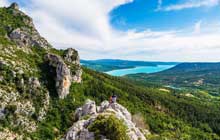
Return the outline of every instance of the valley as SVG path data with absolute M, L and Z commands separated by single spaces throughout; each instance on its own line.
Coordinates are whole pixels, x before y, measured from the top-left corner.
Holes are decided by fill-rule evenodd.
M 179 88 L 187 90 L 201 90 L 206 91 L 211 95 L 215 96 L 219 96 L 220 86 L 220 82 L 219 84 L 220 78 L 220 72 L 219 74 L 220 68 L 220 64 L 218 63 L 182 63 L 170 69 L 156 73 L 150 74 L 138 73 L 140 74 L 127 75 L 126 77 L 140 81 L 148 83 L 155 83 L 163 85 L 170 87 L 173 87 L 177 89 Z

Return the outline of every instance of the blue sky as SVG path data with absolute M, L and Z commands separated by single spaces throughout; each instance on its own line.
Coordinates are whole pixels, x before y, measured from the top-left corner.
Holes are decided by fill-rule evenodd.
M 218 41 L 220 37 L 220 0 L 65 0 L 53 2 L 50 0 L 0 0 L 0 6 L 4 6 L 8 5 L 12 2 L 18 2 L 22 10 L 33 18 L 35 26 L 39 30 L 40 34 L 46 38 L 54 47 L 64 49 L 69 47 L 76 48 L 79 52 L 82 59 L 101 59 L 105 58 L 137 60 L 158 61 L 209 61 L 213 62 L 220 61 L 220 41 Z
M 157 10 L 159 4 L 157 0 L 137 0 L 132 3 L 126 4 L 119 7 L 110 12 L 111 18 L 111 24 L 116 28 L 120 30 L 127 30 L 131 28 L 135 28 L 139 30 L 142 30 L 150 28 L 153 30 L 168 30 L 184 28 L 188 26 L 190 26 L 196 22 L 201 20 L 206 23 L 207 22 L 214 22 L 219 21 L 220 17 L 220 7 L 216 5 L 217 6 L 203 6 L 195 8 L 187 8 L 180 10 L 173 10 L 169 11 Z M 183 4 L 187 2 L 181 2 L 177 0 L 163 0 L 160 6 L 161 8 L 176 4 Z

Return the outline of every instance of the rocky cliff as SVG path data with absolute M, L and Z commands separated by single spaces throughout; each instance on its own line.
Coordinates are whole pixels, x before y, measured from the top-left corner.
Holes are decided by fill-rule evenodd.
M 31 18 L 21 11 L 20 12 L 19 7 L 15 2 L 11 6 L 4 8 L 0 8 L 0 83 L 0 139 L 24 139 L 24 134 L 34 133 L 38 128 L 38 124 L 44 120 L 51 105 L 50 101 L 51 97 L 64 99 L 70 92 L 69 91 L 71 84 L 81 83 L 82 68 L 81 70 L 78 52 L 72 48 L 70 49 L 58 51 L 51 46 L 46 39 L 42 37 L 36 29 Z M 19 129 L 19 134 L 14 132 Z
M 126 108 L 116 103 L 110 104 L 106 101 L 102 102 L 100 106 L 96 106 L 94 101 L 88 100 L 85 105 L 75 110 L 71 107 L 79 105 L 78 102 L 82 102 L 80 96 L 76 91 L 85 90 L 94 83 L 80 88 L 82 79 L 82 70 L 80 64 L 80 59 L 77 51 L 72 48 L 65 50 L 56 50 L 40 35 L 33 24 L 33 20 L 20 10 L 18 4 L 14 3 L 6 8 L 0 8 L 0 94 L 0 139 L 40 139 L 48 130 L 42 132 L 41 127 L 46 124 L 51 120 L 51 116 L 57 116 L 61 115 L 61 119 L 68 118 L 68 122 L 75 123 L 68 131 L 63 139 L 70 140 L 93 140 L 98 138 L 116 140 L 145 140 L 145 135 L 147 131 L 136 127 L 132 121 L 132 117 Z M 56 127 L 62 128 L 63 124 L 61 120 L 56 120 L 52 126 L 47 126 L 48 128 L 52 127 L 54 135 L 60 131 Z M 65 116 L 67 111 L 71 112 L 67 115 L 75 114 L 73 121 L 70 116 Z M 43 138 L 54 139 L 54 137 L 49 138 L 50 134 L 48 134 Z M 87 74 L 84 78 L 92 78 Z M 102 131 L 99 127 L 104 127 Z M 61 126 L 57 125 L 60 121 Z M 70 95 L 71 91 L 75 93 Z M 99 122 L 101 119 L 103 124 Z M 41 134 L 36 137 L 39 132 Z
M 109 127 L 111 122 L 102 124 L 103 126 L 100 131 L 99 133 L 95 132 L 91 129 L 91 125 L 95 127 L 99 125 L 101 125 L 96 122 L 98 121 L 104 121 L 105 119 L 109 119 L 110 117 L 116 119 L 121 120 L 121 124 L 120 125 L 125 127 L 125 134 L 123 134 L 127 136 L 120 137 L 120 136 L 116 139 L 121 140 L 125 139 L 134 140 L 146 140 L 145 135 L 149 135 L 149 131 L 145 129 L 145 130 L 138 128 L 132 120 L 132 116 L 131 115 L 126 108 L 117 103 L 113 103 L 111 104 L 110 105 L 108 101 L 103 101 L 100 106 L 96 106 L 96 102 L 89 100 L 87 100 L 85 104 L 81 107 L 76 109 L 75 116 L 76 120 L 78 120 L 73 125 L 68 131 L 64 138 L 64 140 L 94 140 L 97 138 L 104 139 L 102 140 L 107 139 L 113 138 L 115 137 L 110 135 L 114 135 L 114 132 L 110 133 L 111 132 L 104 133 L 106 128 L 104 127 Z M 117 134 L 122 132 L 118 130 L 111 130 L 113 131 L 117 131 Z M 118 125 L 116 129 L 120 129 Z
M 45 55 L 45 59 L 48 63 L 51 66 L 55 69 L 56 73 L 56 75 L 54 79 L 56 82 L 56 89 L 59 96 L 59 97 L 63 99 L 64 98 L 69 94 L 69 89 L 71 85 L 72 82 L 80 83 L 81 81 L 81 76 L 82 72 L 80 68 L 78 53 L 73 49 L 68 49 L 65 54 L 64 60 L 60 57 L 58 55 L 52 54 L 47 54 Z M 71 64 L 73 64 L 78 68 L 74 70 L 74 74 L 73 71 L 72 73 L 69 67 L 64 61 L 65 60 L 66 60 Z M 72 58 L 74 54 L 75 56 L 76 54 L 76 58 Z M 73 51 L 75 52 L 72 52 Z
M 8 31 L 7 38 L 8 38 L 14 42 L 20 47 L 31 47 L 36 46 L 45 48 L 49 48 L 51 46 L 47 41 L 45 38 L 41 37 L 39 33 L 36 29 L 33 23 L 33 20 L 24 13 L 23 12 L 19 10 L 19 8 L 18 4 L 14 3 L 9 7 L 7 8 L 12 14 L 13 17 L 23 17 L 21 21 L 23 24 L 24 25 L 15 26 L 8 24 L 7 24 L 5 28 L 8 28 L 9 33 Z

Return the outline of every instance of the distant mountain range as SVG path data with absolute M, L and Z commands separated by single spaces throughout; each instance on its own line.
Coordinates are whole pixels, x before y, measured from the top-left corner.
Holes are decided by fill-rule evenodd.
M 216 94 L 220 95 L 220 63 L 181 63 L 170 69 L 161 72 L 150 74 L 146 74 L 142 73 L 138 74 L 127 75 L 127 77 L 143 82 L 154 83 L 171 86 L 171 87 L 184 88 L 200 89 L 209 91 L 209 93 L 216 95 Z
M 85 66 L 94 70 L 102 72 L 105 72 L 113 70 L 121 69 L 132 68 L 140 66 L 149 66 L 166 65 L 175 65 L 179 63 L 177 62 L 162 62 L 140 61 L 125 60 L 115 59 L 101 59 L 97 60 L 83 60 L 79 61 Z

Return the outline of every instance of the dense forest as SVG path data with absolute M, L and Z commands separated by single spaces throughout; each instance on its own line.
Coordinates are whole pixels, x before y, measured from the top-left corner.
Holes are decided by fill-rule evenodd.
M 220 109 L 219 111 L 220 104 L 220 100 L 214 100 L 210 102 L 211 99 L 185 96 L 183 93 L 169 89 L 165 90 L 158 87 L 151 86 L 146 88 L 147 87 L 138 86 L 126 80 L 120 78 L 108 76 L 108 75 L 95 72 L 91 70 L 84 68 L 83 80 L 83 84 L 76 84 L 71 87 L 71 94 L 65 99 L 60 101 L 53 97 L 52 105 L 46 120 L 41 124 L 37 132 L 32 136 L 44 138 L 49 137 L 52 139 L 61 134 L 73 123 L 72 114 L 76 107 L 82 104 L 88 98 L 92 99 L 99 103 L 104 100 L 108 99 L 110 95 L 117 94 L 119 98 L 119 103 L 127 107 L 131 111 L 133 115 L 141 113 L 143 115 L 146 125 L 153 133 L 149 139 L 199 139 L 197 140 L 206 139 L 219 139 L 220 127 L 219 121 Z M 54 132 L 54 127 L 59 130 L 60 133 Z

